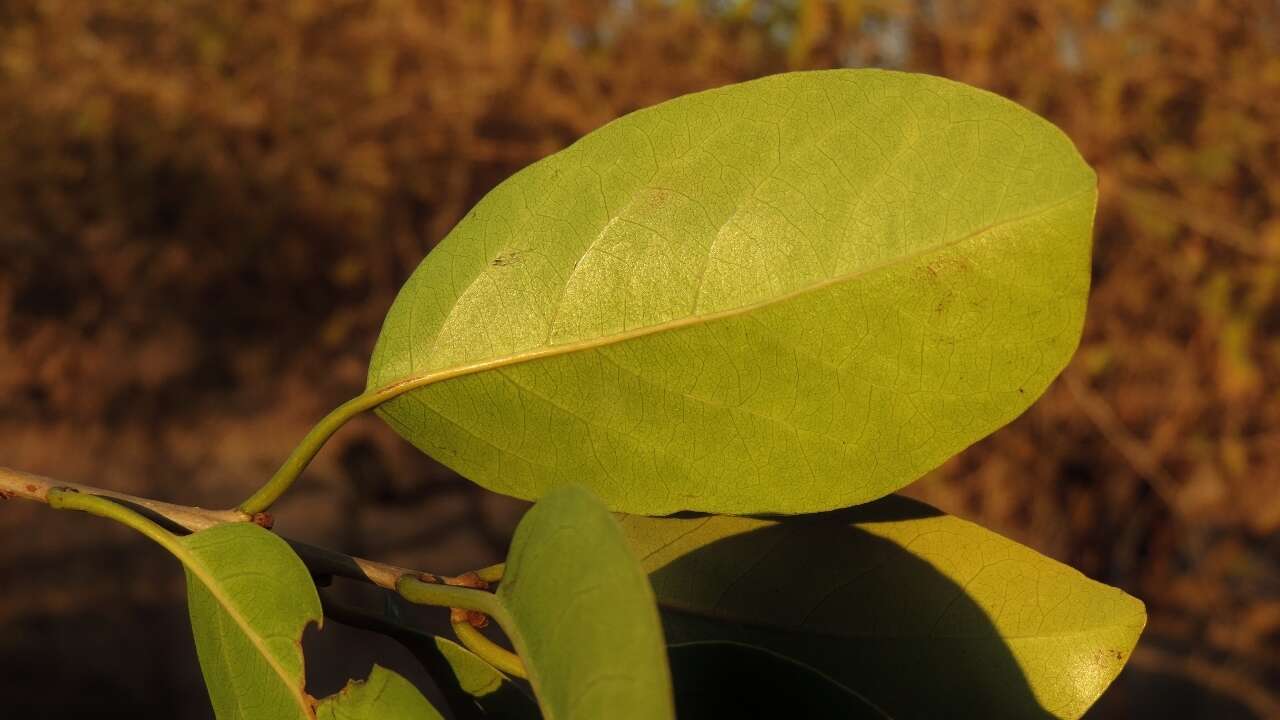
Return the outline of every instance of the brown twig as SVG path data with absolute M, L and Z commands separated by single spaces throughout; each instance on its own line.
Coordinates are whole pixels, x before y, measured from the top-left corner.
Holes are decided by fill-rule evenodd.
M 0 494 L 7 498 L 17 498 L 48 504 L 48 493 L 50 489 L 63 488 L 111 498 L 153 516 L 159 516 L 171 523 L 192 532 L 227 523 L 254 521 L 266 527 L 270 527 L 270 516 L 265 514 L 251 515 L 235 510 L 212 510 L 157 501 L 100 488 L 59 481 L 26 472 L 0 467 Z
M 435 578 L 435 582 L 444 582 L 445 578 L 416 570 L 348 555 L 335 551 L 284 538 L 313 573 L 317 575 L 329 575 L 367 582 L 382 588 L 395 592 L 397 580 L 404 575 L 410 575 L 417 578 Z
M 253 522 L 267 528 L 272 526 L 271 516 L 265 513 L 248 514 L 235 510 L 212 510 L 157 501 L 86 485 L 57 481 L 38 475 L 0 467 L 0 499 L 16 498 L 47 504 L 49 490 L 66 489 L 113 499 L 168 528 L 196 532 L 218 525 L 239 522 Z M 470 581 L 435 575 L 353 556 L 283 537 L 287 541 L 313 574 L 321 576 L 337 576 L 366 582 L 396 592 L 397 579 L 408 574 L 423 581 L 468 586 Z
M 452 624 L 459 639 L 470 650 L 510 675 L 525 677 L 523 664 L 516 655 L 494 644 L 476 630 L 487 622 L 487 616 L 508 617 L 489 588 L 490 584 L 474 571 L 455 577 L 440 576 L 356 557 L 284 538 L 313 575 L 320 577 L 338 576 L 366 582 L 396 593 L 413 602 L 451 608 Z M 238 511 L 213 511 L 155 501 L 84 485 L 57 482 L 40 476 L 0 467 L 0 499 L 18 498 L 50 504 L 50 493 L 68 495 L 66 491 L 104 498 L 135 511 L 126 515 L 135 518 L 140 515 L 170 530 L 197 532 L 220 524 L 252 522 L 270 528 L 270 517 L 262 512 L 250 514 Z M 491 577 L 495 575 L 495 567 L 480 571 Z M 154 529 L 158 537 L 169 538 L 169 533 Z

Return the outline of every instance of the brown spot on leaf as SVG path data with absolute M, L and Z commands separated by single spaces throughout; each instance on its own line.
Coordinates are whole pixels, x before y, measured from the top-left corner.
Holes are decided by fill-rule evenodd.
M 937 258 L 921 268 L 921 274 L 930 280 L 936 281 L 948 275 L 955 275 L 969 270 L 971 266 L 969 261 L 961 257 L 953 256 Z
M 494 267 L 502 267 L 519 264 L 523 261 L 523 256 L 524 252 L 521 250 L 511 250 L 506 252 L 501 253 L 491 260 L 490 265 Z
M 948 289 L 937 303 L 934 309 L 935 315 L 942 316 L 952 304 L 955 295 L 956 294 Z

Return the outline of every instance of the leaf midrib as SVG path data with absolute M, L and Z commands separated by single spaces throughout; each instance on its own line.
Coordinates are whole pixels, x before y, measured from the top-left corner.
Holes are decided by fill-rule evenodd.
M 647 336 L 730 319 L 862 278 L 876 272 L 907 264 L 924 256 L 959 245 L 997 230 L 1035 218 L 1068 204 L 1096 190 L 1096 186 L 1089 186 L 1059 199 L 1018 215 L 991 223 L 959 237 L 930 245 L 880 263 L 817 282 L 777 296 L 734 308 L 698 315 L 691 315 L 610 335 L 555 345 L 547 345 L 528 351 L 408 376 L 382 385 L 364 394 L 374 406 L 403 394 L 434 383 L 537 360 L 607 347 Z

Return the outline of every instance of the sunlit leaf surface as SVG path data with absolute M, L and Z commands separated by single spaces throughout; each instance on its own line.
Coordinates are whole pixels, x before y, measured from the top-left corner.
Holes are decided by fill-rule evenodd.
M 1024 411 L 1062 368 L 1078 343 L 1088 285 L 1095 178 L 1067 138 L 1049 123 L 1003 98 L 937 77 L 870 70 L 838 70 L 780 75 L 686 96 L 627 115 L 518 173 L 489 193 L 423 261 L 390 309 L 370 364 L 370 390 L 407 382 L 414 388 L 379 410 L 402 435 L 439 460 L 487 488 L 529 499 L 567 482 L 583 482 L 613 509 L 648 515 L 688 509 L 735 513 L 817 511 L 864 502 L 896 490 Z

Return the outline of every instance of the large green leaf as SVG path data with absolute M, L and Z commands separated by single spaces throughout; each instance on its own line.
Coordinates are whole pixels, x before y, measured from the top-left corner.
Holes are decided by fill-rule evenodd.
M 316 720 L 444 720 L 442 716 L 413 685 L 399 675 L 375 664 L 367 681 L 352 681 L 339 693 L 329 697 L 316 706 Z
M 660 623 L 651 589 L 615 521 L 600 502 L 579 486 L 566 486 L 550 493 L 528 512 L 517 528 L 497 597 L 504 611 L 498 618 L 523 661 L 545 717 L 549 720 L 610 718 L 616 720 L 660 720 L 673 717 L 671 685 Z
M 177 539 L 172 550 L 185 568 L 187 580 L 188 606 L 197 653 L 215 713 L 219 720 L 258 720 L 312 717 L 312 706 L 306 694 L 301 637 L 307 623 L 322 621 L 320 602 L 308 570 L 285 541 L 256 525 L 244 523 L 217 526 Z
M 721 720 L 727 718 L 803 718 L 807 720 L 890 720 L 889 716 L 849 690 L 796 661 L 760 648 L 730 642 L 697 642 L 670 646 L 669 654 L 678 714 L 681 720 Z
M 397 396 L 378 411 L 396 430 L 426 452 L 489 489 L 529 499 L 567 482 L 583 482 L 614 509 L 650 515 L 688 509 L 730 513 L 818 511 L 865 502 L 895 490 L 1023 412 L 1062 368 L 1078 343 L 1088 285 L 1095 177 L 1065 136 L 1045 120 L 1000 97 L 940 78 L 874 70 L 837 70 L 779 75 L 678 98 L 616 120 L 510 178 L 487 195 L 419 266 L 390 308 L 367 376 L 370 392 Z
M 650 576 L 670 641 L 727 640 L 762 646 L 811 666 L 847 686 L 895 718 L 978 717 L 1079 717 L 1100 695 L 1124 665 L 1145 623 L 1144 604 L 1119 590 L 1088 579 L 1079 572 L 987 530 L 904 498 L 892 497 L 854 509 L 817 515 L 774 519 L 716 516 L 673 518 L 622 517 L 622 526 Z

